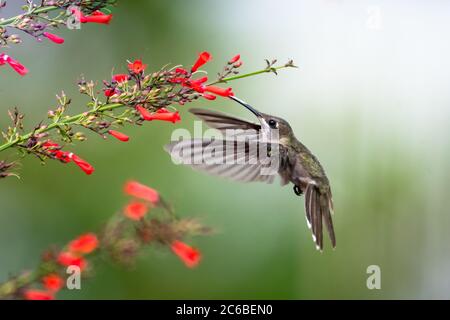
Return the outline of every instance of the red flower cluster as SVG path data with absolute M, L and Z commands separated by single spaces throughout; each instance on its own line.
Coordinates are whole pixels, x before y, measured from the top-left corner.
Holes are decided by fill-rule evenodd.
M 64 267 L 73 266 L 77 266 L 82 270 L 84 270 L 87 264 L 84 255 L 91 253 L 98 247 L 98 240 L 95 234 L 91 233 L 87 233 L 70 242 L 67 247 L 67 250 L 60 252 L 57 258 L 57 262 Z M 64 279 L 56 273 L 49 273 L 41 278 L 42 286 L 46 290 L 28 289 L 23 292 L 24 299 L 29 300 L 53 300 L 56 293 L 64 287 Z
M 176 76 L 170 80 L 173 82 L 181 84 L 183 86 L 191 89 L 197 92 L 202 94 L 205 99 L 212 100 L 216 99 L 216 95 L 225 97 L 229 97 L 234 95 L 231 88 L 222 88 L 217 86 L 209 85 L 204 85 L 208 81 L 208 77 L 204 77 L 197 79 L 192 79 L 192 73 L 196 72 L 197 70 L 211 60 L 211 54 L 207 52 L 201 52 L 199 56 L 194 64 L 191 68 L 190 72 L 182 68 L 176 68 L 175 70 Z M 229 61 L 229 64 L 233 64 L 233 68 L 239 68 L 242 64 L 240 61 L 240 55 L 237 55 Z
M 44 37 L 57 44 L 62 44 L 65 42 L 64 38 L 52 33 L 45 31 L 48 27 L 53 28 L 66 23 L 65 19 L 52 20 L 48 17 L 41 16 L 39 17 L 47 21 L 42 23 L 37 23 L 38 19 L 33 17 L 38 15 L 33 12 L 17 16 L 17 19 L 13 26 L 11 26 L 37 38 L 37 40 L 41 41 L 41 36 Z M 75 8 L 76 9 L 72 9 L 72 14 L 82 23 L 90 23 L 109 24 L 112 18 L 112 14 L 106 14 L 98 10 L 93 12 L 89 15 L 84 15 L 80 10 Z M 8 64 L 18 73 L 22 76 L 26 75 L 28 73 L 28 69 L 20 63 L 4 53 L 0 53 L 0 65 Z M 1 37 L 2 41 L 0 42 L 6 41 L 7 37 Z M 16 36 L 16 43 L 21 42 Z M 45 4 L 41 4 L 42 7 Z M 34 5 L 35 8 L 38 5 Z M 4 36 L 3 32 L 1 36 Z M 8 37 L 11 39 L 14 37 Z
M 218 96 L 229 97 L 234 95 L 232 88 L 224 88 L 213 85 L 233 79 L 230 75 L 239 73 L 236 69 L 240 64 L 240 55 L 236 55 L 228 61 L 222 73 L 219 73 L 217 80 L 208 85 L 208 76 L 194 77 L 197 71 L 211 59 L 211 54 L 205 51 L 200 54 L 190 69 L 179 67 L 171 68 L 165 68 L 153 73 L 145 74 L 148 65 L 143 63 L 142 59 L 127 62 L 128 73 L 115 74 L 110 81 L 103 81 L 104 86 L 103 90 L 107 100 L 96 103 L 99 108 L 89 105 L 90 110 L 72 117 L 62 116 L 69 101 L 64 94 L 57 96 L 59 105 L 57 109 L 48 111 L 48 115 L 53 121 L 52 126 L 41 126 L 34 131 L 19 137 L 4 137 L 16 141 L 8 147 L 19 147 L 24 149 L 40 158 L 47 156 L 65 163 L 73 162 L 90 176 L 94 171 L 93 166 L 72 152 L 64 151 L 60 145 L 48 139 L 47 132 L 54 129 L 59 129 L 59 135 L 65 140 L 70 137 L 81 141 L 86 139 L 82 133 L 73 134 L 73 126 L 79 126 L 89 129 L 105 138 L 109 135 L 118 140 L 124 142 L 130 141 L 130 137 L 112 128 L 129 123 L 139 125 L 146 121 L 152 121 L 156 120 L 176 123 L 181 121 L 180 113 L 171 107 L 176 104 L 182 105 L 192 102 L 202 96 L 206 99 L 213 100 Z M 97 101 L 97 92 L 91 88 L 95 87 L 94 82 L 81 79 L 78 84 L 80 93 L 89 96 L 93 101 Z M 0 66 L 7 63 L 22 75 L 27 72 L 26 68 L 6 54 L 0 54 Z M 83 21 L 106 21 L 109 16 L 101 13 L 94 14 L 91 19 L 78 12 Z M 57 43 L 63 43 L 65 39 L 44 31 L 42 35 Z M 129 108 L 125 113 L 117 114 L 114 110 L 120 108 Z M 0 178 L 4 176 L 0 171 Z
M 1 53 L 0 56 L 0 66 L 1 66 L 7 63 L 8 64 L 9 64 L 11 68 L 13 68 L 16 72 L 22 76 L 26 75 L 28 73 L 28 69 L 20 63 L 12 58 L 8 55 L 4 53 Z
M 154 189 L 140 183 L 136 181 L 130 181 L 125 184 L 124 189 L 124 193 L 134 198 L 124 209 L 124 215 L 129 218 L 133 220 L 139 220 L 143 218 L 147 213 L 150 208 L 159 203 L 160 199 L 159 193 Z
M 231 88 L 223 88 L 212 85 L 205 85 L 209 78 L 205 76 L 197 79 L 192 78 L 193 74 L 201 67 L 211 60 L 211 54 L 205 51 L 199 54 L 199 56 L 192 66 L 190 71 L 180 67 L 171 70 L 168 79 L 169 83 L 179 84 L 183 87 L 191 89 L 196 92 L 201 94 L 206 99 L 211 100 L 215 100 L 217 96 L 229 97 L 234 95 Z M 106 83 L 106 88 L 104 88 L 104 95 L 108 98 L 115 96 L 120 96 L 124 91 L 122 87 L 124 82 L 133 81 L 138 82 L 142 79 L 144 79 L 143 74 L 147 66 L 139 59 L 132 62 L 128 61 L 128 67 L 129 73 L 113 74 L 111 83 Z M 149 121 L 157 120 L 175 123 L 181 120 L 180 114 L 176 111 L 172 112 L 163 107 L 161 107 L 155 111 L 151 112 L 142 104 L 138 104 L 134 106 L 142 120 Z M 228 67 L 227 71 L 231 72 L 240 66 L 240 55 L 236 55 L 227 63 L 233 65 L 233 67 Z M 113 132 L 107 132 L 122 141 L 128 141 L 121 139 L 121 132 L 118 135 Z M 182 105 L 186 102 L 181 100 L 177 102 Z
M 209 234 L 209 230 L 192 219 L 178 219 L 156 190 L 138 182 L 132 180 L 125 183 L 123 189 L 124 193 L 132 197 L 131 202 L 124 208 L 123 213 L 129 219 L 118 219 L 116 215 L 105 225 L 99 236 L 93 233 L 86 233 L 81 235 L 69 242 L 60 250 L 50 249 L 43 254 L 41 264 L 32 274 L 40 276 L 34 277 L 14 278 L 10 280 L 7 285 L 0 283 L 0 287 L 12 288 L 5 294 L 0 293 L 0 298 L 22 298 L 28 300 L 53 300 L 58 292 L 65 287 L 67 267 L 76 265 L 84 273 L 88 265 L 87 256 L 97 250 L 102 251 L 102 256 L 106 253 L 116 262 L 127 264 L 134 262 L 140 248 L 155 243 L 167 245 L 178 258 L 189 268 L 194 268 L 199 264 L 202 258 L 201 252 L 196 248 L 189 245 L 180 240 L 186 236 L 196 234 Z M 148 210 L 154 207 L 158 207 L 164 210 L 166 217 L 159 214 L 146 217 Z M 101 247 L 99 242 L 101 238 Z
M 132 220 L 136 220 L 137 221 L 143 219 L 147 213 L 149 209 L 160 202 L 160 197 L 157 191 L 136 181 L 130 181 L 125 184 L 124 189 L 125 194 L 129 195 L 135 198 L 125 207 L 123 212 L 125 216 Z M 198 265 L 201 259 L 201 253 L 196 249 L 178 240 L 172 241 L 171 247 L 172 251 L 184 262 L 187 267 L 192 268 Z
M 48 155 L 65 163 L 68 163 L 72 161 L 81 169 L 88 175 L 92 174 L 94 172 L 94 168 L 87 162 L 79 157 L 75 154 L 71 152 L 63 151 L 60 149 L 62 148 L 59 144 L 55 143 L 49 140 L 43 144 L 42 148 Z

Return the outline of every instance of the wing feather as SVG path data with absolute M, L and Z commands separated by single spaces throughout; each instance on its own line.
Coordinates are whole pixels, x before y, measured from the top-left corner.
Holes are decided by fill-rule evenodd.
M 209 127 L 217 129 L 223 131 L 230 129 L 254 130 L 259 131 L 262 127 L 258 124 L 234 117 L 221 112 L 207 110 L 195 108 L 192 108 L 188 110 L 197 117 L 205 122 Z
M 235 147 L 230 151 L 226 150 L 224 146 L 231 141 L 212 139 L 190 139 L 171 143 L 165 146 L 165 150 L 169 153 L 175 162 L 189 166 L 195 170 L 222 177 L 235 181 L 244 182 L 252 182 L 256 181 L 270 183 L 274 181 L 274 175 L 270 175 L 262 174 L 262 170 L 266 167 L 271 163 L 264 163 L 259 160 L 257 148 L 251 148 L 247 145 L 257 142 L 255 141 L 246 141 L 247 146 L 239 150 Z M 209 148 L 217 148 L 216 152 L 204 152 Z

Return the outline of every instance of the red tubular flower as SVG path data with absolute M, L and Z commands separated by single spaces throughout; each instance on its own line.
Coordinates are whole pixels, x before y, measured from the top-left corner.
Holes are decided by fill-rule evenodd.
M 176 68 L 175 71 L 175 73 L 183 75 L 187 75 L 188 73 L 188 71 L 183 68 Z
M 232 58 L 229 62 L 231 64 L 235 63 L 240 60 L 240 54 L 238 54 Z
M 99 11 L 95 11 L 89 16 L 85 16 L 83 20 L 84 20 L 84 23 L 94 23 L 105 24 L 109 24 L 112 18 L 112 14 L 104 14 L 103 12 Z
M 57 258 L 57 262 L 61 265 L 66 267 L 71 266 L 76 266 L 80 268 L 80 270 L 84 270 L 87 265 L 87 263 L 85 259 L 71 252 L 61 252 Z
M 178 83 L 185 87 L 192 89 L 200 93 L 204 93 L 204 87 L 203 83 L 205 83 L 208 79 L 207 77 L 203 77 L 198 79 L 192 80 L 188 79 L 190 78 L 184 78 L 176 77 L 169 80 L 169 81 L 173 83 Z
M 242 66 L 243 62 L 241 61 L 239 61 L 235 63 L 234 66 L 236 68 L 240 68 Z
M 163 107 L 159 109 L 158 108 L 157 113 L 170 113 L 170 111 Z
M 82 159 L 73 153 L 61 150 L 61 146 L 59 144 L 55 143 L 49 140 L 42 144 L 43 149 L 56 158 L 66 163 L 68 163 L 72 161 L 79 167 L 88 175 L 90 175 L 94 172 L 94 168 L 86 161 Z
M 142 60 L 136 60 L 132 63 L 129 63 L 128 66 L 129 70 L 134 73 L 136 74 L 140 74 L 141 73 L 146 69 L 147 65 L 142 63 Z
M 217 95 L 218 95 L 226 97 L 233 96 L 232 88 L 223 88 L 215 86 L 206 86 L 205 89 L 205 91 L 213 93 Z
M 204 93 L 205 89 L 204 85 L 201 84 L 194 81 L 187 81 L 182 83 L 181 82 L 182 86 L 187 87 L 196 91 L 196 92 L 203 93 Z
M 152 120 L 157 120 L 166 121 L 174 123 L 181 121 L 181 118 L 178 111 L 174 112 L 170 112 L 158 110 L 157 112 L 152 115 Z
M 148 110 L 141 106 L 137 106 L 136 108 L 139 112 L 143 119 L 147 121 L 157 120 L 166 121 L 170 122 L 175 123 L 181 120 L 181 118 L 179 114 L 179 112 L 170 112 L 164 109 L 164 111 L 159 110 L 154 113 L 150 113 Z
M 191 72 L 194 72 L 198 70 L 198 69 L 209 61 L 211 60 L 211 56 L 210 53 L 209 53 L 205 51 L 205 52 L 200 53 L 200 54 L 197 60 L 194 64 L 191 69 Z
M 17 61 L 12 58 L 6 54 L 2 53 L 1 55 L 0 53 L 0 65 L 5 65 L 3 64 L 8 63 L 12 69 L 13 68 L 19 75 L 23 76 L 27 74 L 28 73 L 28 69 Z
M 44 287 L 50 292 L 58 292 L 64 285 L 64 281 L 59 275 L 55 274 L 48 274 L 42 278 L 42 282 Z
M 47 151 L 50 155 L 52 155 L 57 159 L 62 161 L 68 164 L 71 160 L 72 154 L 69 152 L 62 151 L 60 145 L 50 140 L 48 140 L 42 145 L 43 149 Z
M 96 10 L 98 11 L 93 12 L 90 16 L 86 16 L 79 10 L 75 8 L 73 10 L 72 8 L 72 12 L 78 20 L 82 23 L 94 23 L 105 24 L 109 24 L 112 18 L 112 14 L 104 14 L 103 12 Z
M 192 268 L 196 266 L 197 266 L 201 259 L 201 253 L 196 249 L 180 241 L 177 240 L 172 243 L 171 248 L 176 255 L 184 262 L 187 267 Z
M 112 81 L 120 82 L 124 82 L 128 80 L 129 79 L 129 75 L 127 74 L 115 74 L 117 75 L 113 75 L 112 79 L 114 80 Z
M 70 242 L 68 247 L 70 252 L 80 254 L 88 254 L 95 250 L 98 246 L 98 240 L 96 235 L 92 233 L 88 233 L 78 237 L 78 238 Z
M 203 77 L 198 79 L 192 80 L 189 78 L 175 77 L 171 79 L 169 79 L 170 82 L 175 83 L 181 84 L 184 87 L 186 87 L 194 90 L 200 93 L 202 93 L 206 90 L 204 90 L 204 85 L 203 85 L 208 79 L 208 77 Z
M 139 220 L 143 218 L 147 213 L 148 209 L 147 205 L 141 202 L 131 202 L 125 207 L 124 212 L 125 216 L 133 220 Z
M 146 120 L 150 119 L 151 118 L 151 114 L 148 110 L 143 107 L 139 105 L 137 105 L 136 108 L 140 114 L 143 119 Z
M 156 113 L 152 114 L 150 119 L 145 119 L 148 121 L 157 120 L 166 121 L 174 123 L 181 121 L 181 118 L 178 111 L 176 112 L 159 112 L 157 111 Z
M 216 98 L 216 96 L 211 94 L 205 93 L 204 92 L 202 96 L 206 99 L 209 100 L 215 100 Z
M 193 80 L 183 79 L 185 81 L 181 82 L 181 84 L 182 86 L 187 87 L 196 91 L 200 93 L 204 93 L 205 91 L 205 87 L 203 84 L 208 81 L 208 76 L 207 78 L 206 76 L 201 78 Z
M 116 90 L 114 89 L 106 89 L 104 90 L 104 94 L 106 97 L 110 97 L 113 96 L 116 92 Z
M 129 137 L 126 135 L 120 132 L 113 130 L 109 130 L 108 133 L 112 136 L 121 141 L 125 142 L 129 141 Z
M 206 77 L 198 78 L 200 79 L 191 80 L 190 83 L 194 86 L 201 85 L 206 82 L 208 81 L 208 77 L 204 76 Z
M 148 201 L 154 204 L 158 203 L 159 201 L 159 195 L 157 191 L 151 188 L 136 181 L 130 181 L 125 184 L 124 189 L 124 193 L 125 193 L 136 198 L 137 198 Z
M 60 150 L 61 146 L 58 144 L 50 140 L 45 141 L 42 146 L 47 151 L 52 154 L 54 154 L 58 151 Z
M 61 44 L 64 43 L 65 39 L 54 34 L 48 32 L 44 32 L 43 35 L 53 42 L 57 44 Z
M 24 290 L 23 296 L 25 300 L 52 300 L 55 298 L 54 297 L 53 293 L 45 291 L 39 290 L 30 289 L 25 291 Z
M 76 155 L 70 152 L 69 157 L 81 170 L 83 170 L 87 175 L 91 175 L 94 171 L 95 170 L 92 165 L 87 162 Z

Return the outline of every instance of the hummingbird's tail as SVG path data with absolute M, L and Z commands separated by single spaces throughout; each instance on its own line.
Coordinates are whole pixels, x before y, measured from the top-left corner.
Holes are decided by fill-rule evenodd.
M 314 184 L 308 184 L 306 188 L 305 197 L 305 204 L 306 218 L 308 222 L 308 226 L 312 231 L 312 236 L 318 250 L 323 250 L 323 223 L 325 223 L 333 248 L 336 248 L 336 239 L 333 225 L 332 216 L 333 208 L 332 197 L 330 189 L 323 190 Z

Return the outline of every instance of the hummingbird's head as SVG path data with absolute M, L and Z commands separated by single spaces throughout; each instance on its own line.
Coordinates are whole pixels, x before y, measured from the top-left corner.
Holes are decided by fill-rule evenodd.
M 282 138 L 288 137 L 292 136 L 293 132 L 291 127 L 287 121 L 281 118 L 267 114 L 261 113 L 261 117 L 260 121 L 263 120 L 271 130 L 278 130 L 279 137 Z
M 237 102 L 242 105 L 250 111 L 257 117 L 261 124 L 262 130 L 278 130 L 278 134 L 280 139 L 284 139 L 289 138 L 294 135 L 292 129 L 287 121 L 281 118 L 260 112 L 248 104 L 238 98 L 234 96 L 230 96 L 231 99 Z

